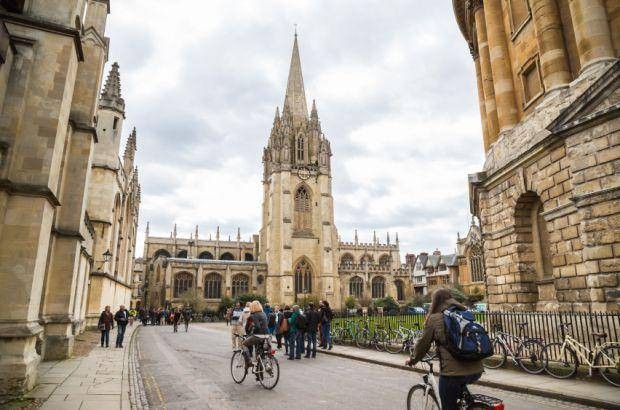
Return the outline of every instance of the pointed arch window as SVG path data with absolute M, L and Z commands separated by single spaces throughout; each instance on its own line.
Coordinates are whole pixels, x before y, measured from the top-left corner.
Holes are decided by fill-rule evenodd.
M 405 299 L 404 290 L 404 283 L 400 280 L 396 280 L 395 283 L 395 285 L 397 293 L 397 300 L 400 301 L 404 300 Z
M 242 295 L 249 293 L 249 279 L 247 275 L 243 274 L 238 274 L 232 277 L 232 297 L 235 298 Z
M 304 161 L 305 159 L 305 138 L 301 135 L 299 135 L 297 139 L 296 150 L 296 158 L 298 163 Z
M 187 272 L 183 272 L 176 275 L 174 280 L 174 284 L 173 297 L 177 298 L 190 290 L 193 286 L 193 276 Z
M 311 268 L 309 264 L 306 260 L 301 260 L 297 265 L 295 269 L 295 294 L 304 294 L 312 292 L 312 273 Z
M 353 296 L 358 299 L 362 298 L 363 294 L 363 288 L 364 284 L 362 278 L 358 276 L 355 276 L 350 280 L 349 285 L 349 295 Z
M 312 200 L 310 192 L 305 186 L 301 186 L 296 190 L 294 201 L 294 230 L 297 232 L 305 232 L 310 233 L 312 220 L 311 209 L 311 200 Z
M 376 276 L 376 277 L 372 279 L 372 298 L 384 298 L 385 296 L 385 280 L 384 278 L 380 276 Z
M 221 298 L 221 289 L 222 277 L 217 273 L 213 272 L 208 275 L 205 280 L 204 289 L 204 297 L 207 299 L 217 299 Z

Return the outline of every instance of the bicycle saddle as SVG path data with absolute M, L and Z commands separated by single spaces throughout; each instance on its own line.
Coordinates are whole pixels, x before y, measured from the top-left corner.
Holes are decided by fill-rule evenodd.
M 598 338 L 602 339 L 607 337 L 608 336 L 607 333 L 603 332 L 594 332 L 590 333 L 596 338 Z

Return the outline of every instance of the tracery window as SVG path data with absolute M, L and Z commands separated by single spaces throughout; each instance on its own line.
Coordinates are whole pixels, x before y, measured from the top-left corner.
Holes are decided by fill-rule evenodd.
M 352 255 L 347 253 L 348 254 L 343 255 L 341 259 L 341 265 L 345 268 L 349 268 L 353 267 L 354 263 L 354 259 Z
M 372 291 L 372 298 L 384 298 L 385 296 L 385 280 L 382 276 L 377 276 L 372 279 L 371 285 Z
M 235 260 L 235 258 L 232 253 L 228 252 L 224 252 L 220 257 L 220 260 Z
M 389 255 L 385 254 L 379 258 L 379 265 L 383 267 L 388 267 L 390 264 L 390 259 Z
M 193 276 L 187 272 L 183 272 L 176 275 L 174 280 L 173 297 L 178 298 L 189 290 L 193 287 Z
M 238 274 L 232 277 L 232 296 L 233 298 L 249 293 L 249 279 L 247 275 L 243 274 Z
M 294 201 L 294 230 L 299 232 L 300 231 L 311 232 L 312 217 L 311 208 L 311 195 L 309 191 L 305 186 L 301 186 L 296 190 Z
M 207 299 L 217 299 L 221 298 L 221 291 L 222 277 L 217 273 L 213 272 L 208 275 L 205 280 L 204 289 L 204 297 Z
M 349 285 L 349 295 L 353 296 L 358 299 L 362 298 L 363 294 L 363 289 L 364 285 L 363 280 L 360 276 L 355 276 L 350 280 Z
M 402 281 L 400 280 L 396 280 L 395 283 L 395 285 L 397 293 L 397 300 L 401 301 L 405 299 L 404 290 L 404 285 Z
M 300 135 L 297 139 L 296 154 L 297 152 L 296 156 L 297 162 L 303 162 L 305 158 L 305 141 L 304 137 Z
M 312 293 L 312 271 L 310 265 L 305 259 L 300 261 L 297 265 L 295 269 L 295 293 L 299 294 Z
M 200 253 L 198 257 L 199 259 L 210 260 L 214 259 L 212 253 L 208 251 L 204 251 Z

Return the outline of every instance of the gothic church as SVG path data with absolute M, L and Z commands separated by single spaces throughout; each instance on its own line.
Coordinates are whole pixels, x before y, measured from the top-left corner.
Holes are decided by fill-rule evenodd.
M 264 293 L 272 303 L 293 303 L 309 295 L 327 300 L 339 310 L 347 296 L 354 296 L 358 300 L 368 300 L 391 296 L 398 300 L 404 300 L 412 295 L 411 275 L 413 266 L 401 264 L 398 236 L 392 244 L 388 234 L 386 243 L 380 243 L 375 234 L 372 243 L 359 243 L 356 232 L 354 242 L 341 242 L 334 221 L 331 166 L 331 144 L 323 133 L 314 100 L 309 115 L 306 100 L 297 38 L 296 34 L 282 113 L 277 109 L 267 144 L 263 152 L 263 186 L 262 225 L 259 235 L 254 235 L 252 241 L 242 242 L 239 232 L 236 241 L 222 241 L 218 227 L 215 239 L 198 239 L 198 230 L 188 239 L 177 238 L 176 230 L 167 238 L 146 236 L 143 259 L 138 261 L 141 269 L 147 267 L 149 285 L 145 287 L 144 302 L 152 306 L 178 303 L 181 295 L 192 290 L 203 296 L 211 307 L 216 307 L 223 296 L 235 297 L 245 293 Z

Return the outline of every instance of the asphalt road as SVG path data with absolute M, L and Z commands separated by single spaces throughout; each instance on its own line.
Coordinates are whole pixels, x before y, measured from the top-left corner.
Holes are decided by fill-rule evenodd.
M 407 392 L 412 385 L 420 381 L 421 374 L 337 357 L 318 354 L 316 359 L 307 359 L 288 361 L 281 352 L 276 355 L 280 364 L 280 381 L 273 391 L 264 390 L 250 374 L 241 385 L 234 383 L 230 374 L 231 347 L 229 333 L 220 325 L 195 324 L 190 326 L 189 332 L 173 333 L 171 326 L 148 326 L 141 329 L 138 335 L 138 352 L 144 384 L 151 407 L 165 409 L 317 409 L 404 409 Z M 503 399 L 507 409 L 585 409 L 581 405 L 489 388 L 473 386 L 471 392 L 485 394 Z

